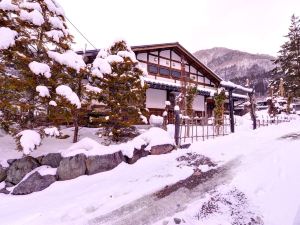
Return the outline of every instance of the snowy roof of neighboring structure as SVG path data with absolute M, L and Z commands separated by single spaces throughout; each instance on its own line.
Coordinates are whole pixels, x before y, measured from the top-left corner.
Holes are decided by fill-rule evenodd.
M 248 93 L 252 93 L 253 91 L 253 89 L 251 88 L 244 87 L 240 85 L 234 83 L 230 81 L 226 81 L 222 80 L 220 84 L 221 84 L 221 86 L 226 88 L 240 90 Z

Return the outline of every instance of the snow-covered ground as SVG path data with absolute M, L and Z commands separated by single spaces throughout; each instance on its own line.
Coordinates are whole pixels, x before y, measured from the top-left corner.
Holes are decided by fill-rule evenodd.
M 246 118 L 239 118 L 237 122 L 238 126 L 236 133 L 210 140 L 195 143 L 187 150 L 180 149 L 169 154 L 143 158 L 133 165 L 122 163 L 116 168 L 110 171 L 90 176 L 83 176 L 73 180 L 56 182 L 48 188 L 43 191 L 23 196 L 16 196 L 0 194 L 0 224 L 18 225 L 63 224 L 136 224 L 174 224 L 174 218 L 180 218 L 190 225 L 199 224 L 207 225 L 242 224 L 252 220 L 252 224 L 259 224 L 260 220 L 266 225 L 294 225 L 297 212 L 300 205 L 300 175 L 299 171 L 300 159 L 300 119 L 295 119 L 288 123 L 283 123 L 260 128 L 254 131 L 250 129 L 251 123 Z M 192 190 L 180 189 L 165 198 L 158 200 L 152 194 L 167 186 L 187 178 L 193 174 L 193 168 L 175 159 L 188 153 L 200 154 L 207 156 L 217 163 L 219 168 L 233 161 L 237 162 L 229 170 L 230 176 L 218 177 L 213 177 L 211 183 L 201 184 Z M 13 143 L 8 138 L 1 138 L 1 150 L 0 154 L 5 153 L 5 158 L 16 153 L 12 151 Z M 43 141 L 46 147 L 48 142 L 62 149 L 71 145 L 65 141 L 50 138 Z M 199 170 L 206 171 L 211 168 L 202 166 Z M 90 131 L 90 137 L 95 138 L 94 131 Z M 103 222 L 101 218 L 112 218 Z M 38 150 L 33 154 L 37 154 L 43 150 Z M 213 206 L 209 211 L 207 206 Z M 135 204 L 138 208 L 133 211 Z M 81 131 L 87 135 L 88 131 Z M 118 218 L 114 218 L 115 211 Z

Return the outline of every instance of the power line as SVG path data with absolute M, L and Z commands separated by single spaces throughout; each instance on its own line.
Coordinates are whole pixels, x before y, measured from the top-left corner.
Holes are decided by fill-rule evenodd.
M 83 38 L 95 49 L 97 50 L 97 49 L 87 38 L 73 23 L 65 16 L 66 20 L 72 25 Z

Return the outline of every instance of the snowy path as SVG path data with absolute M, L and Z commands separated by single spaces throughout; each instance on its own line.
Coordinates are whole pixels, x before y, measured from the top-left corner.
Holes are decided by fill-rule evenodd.
M 293 225 L 300 225 L 300 206 L 299 206 L 297 214 L 294 221 Z
M 109 213 L 96 218 L 92 220 L 87 224 L 92 225 L 99 225 L 103 224 L 108 225 L 122 225 L 126 224 L 143 225 L 152 224 L 168 216 L 171 216 L 176 213 L 182 211 L 186 208 L 186 205 L 200 198 L 202 198 L 205 193 L 215 188 L 220 185 L 225 184 L 231 180 L 232 176 L 232 168 L 238 164 L 238 159 L 236 159 L 219 168 L 219 172 L 214 175 L 212 179 L 198 185 L 198 186 L 191 190 L 184 188 L 178 190 L 163 198 L 159 199 L 154 195 L 149 195 L 141 198 L 116 210 Z

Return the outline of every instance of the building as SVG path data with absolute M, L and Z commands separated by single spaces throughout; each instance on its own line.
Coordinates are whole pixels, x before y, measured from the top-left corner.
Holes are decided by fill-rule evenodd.
M 168 43 L 148 45 L 134 46 L 131 47 L 142 67 L 148 71 L 148 75 L 144 79 L 149 87 L 146 93 L 146 106 L 149 110 L 151 114 L 162 115 L 166 105 L 166 101 L 170 102 L 172 107 L 175 105 L 175 98 L 180 92 L 183 84 L 190 83 L 197 85 L 197 90 L 198 92 L 193 103 L 193 109 L 198 116 L 202 116 L 206 115 L 211 116 L 214 106 L 213 96 L 222 85 L 223 80 L 177 42 L 173 43 Z M 89 63 L 97 56 L 98 50 L 91 50 L 84 53 L 88 60 Z M 233 94 L 233 100 L 243 100 L 247 99 L 247 95 L 237 94 Z M 83 52 L 78 53 L 83 54 Z

